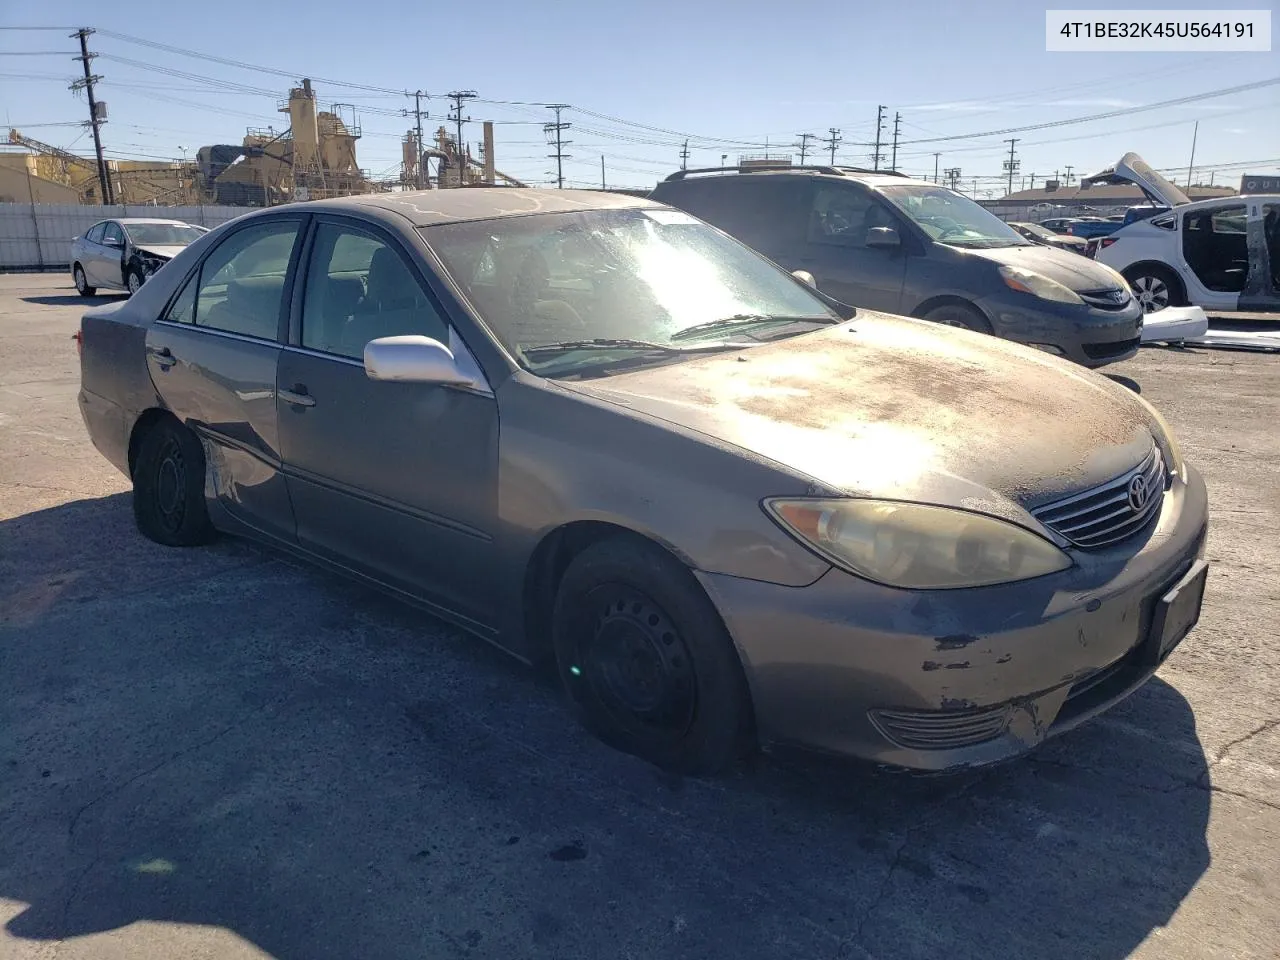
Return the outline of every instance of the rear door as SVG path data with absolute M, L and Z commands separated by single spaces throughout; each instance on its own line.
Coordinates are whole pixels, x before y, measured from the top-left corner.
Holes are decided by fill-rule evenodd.
M 478 627 L 492 624 L 493 525 L 496 515 L 498 416 L 491 390 L 369 380 L 363 365 L 364 344 L 380 337 L 407 334 L 427 335 L 451 347 L 459 363 L 472 365 L 479 381 L 484 379 L 426 282 L 428 276 L 396 237 L 362 221 L 326 215 L 318 218 L 309 246 L 305 285 L 298 291 L 295 326 L 280 362 L 278 406 L 282 451 L 301 545 L 335 562 L 424 599 Z
M 294 539 L 294 522 L 281 466 L 276 407 L 276 377 L 293 276 L 304 219 L 295 215 L 257 218 L 226 236 L 191 274 L 160 320 L 150 326 L 147 336 L 147 360 L 152 379 L 166 406 L 196 431 L 204 443 L 213 509 L 253 531 L 287 540 Z

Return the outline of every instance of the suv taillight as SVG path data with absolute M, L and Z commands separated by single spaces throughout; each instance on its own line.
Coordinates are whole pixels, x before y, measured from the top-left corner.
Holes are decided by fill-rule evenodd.
M 1118 241 L 1118 238 L 1114 237 L 1105 237 L 1100 240 L 1099 248 L 1106 248 Z

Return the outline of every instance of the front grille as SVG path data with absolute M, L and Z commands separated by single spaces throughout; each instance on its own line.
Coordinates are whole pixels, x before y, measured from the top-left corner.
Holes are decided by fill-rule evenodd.
M 1140 345 L 1140 336 L 1131 339 L 1102 343 L 1087 343 L 1082 345 L 1085 353 L 1092 359 L 1104 359 L 1120 355 L 1135 349 Z
M 975 745 L 996 738 L 1003 733 L 1008 722 L 1010 705 L 1005 704 L 992 707 L 946 711 L 872 710 L 871 716 L 876 725 L 889 739 L 906 748 L 938 750 L 953 749 Z
M 1077 292 L 1081 299 L 1095 308 L 1107 310 L 1120 310 L 1125 308 L 1129 305 L 1131 297 L 1130 293 L 1127 289 L 1119 288 Z
M 1091 490 L 1044 505 L 1032 511 L 1032 515 L 1043 524 L 1077 546 L 1085 548 L 1098 548 L 1118 542 L 1139 531 L 1160 512 L 1167 479 L 1163 460 L 1155 446 L 1138 466 L 1118 477 Z M 1145 499 L 1135 492 L 1139 476 L 1146 495 Z

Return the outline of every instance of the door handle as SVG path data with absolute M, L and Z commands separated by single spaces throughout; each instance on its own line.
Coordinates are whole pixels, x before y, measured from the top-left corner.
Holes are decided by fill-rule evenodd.
M 149 352 L 159 366 L 166 369 L 177 362 L 175 358 L 168 347 L 163 347 L 159 348 L 151 348 Z
M 292 405 L 306 407 L 313 407 L 317 401 L 307 391 L 304 384 L 294 384 L 292 389 L 279 389 L 276 396 Z

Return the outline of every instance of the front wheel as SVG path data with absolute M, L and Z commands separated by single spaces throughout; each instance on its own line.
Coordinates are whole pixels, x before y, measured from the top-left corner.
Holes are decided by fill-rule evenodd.
M 1124 275 L 1145 315 L 1157 312 L 1171 306 L 1183 306 L 1184 298 L 1182 285 L 1176 274 L 1169 268 L 1156 264 L 1151 264 L 1126 270 Z
M 96 288 L 89 285 L 83 269 L 80 264 L 76 264 L 73 269 L 73 280 L 78 294 L 84 297 L 93 297 L 96 293 Z
M 975 308 L 959 303 L 946 303 L 931 309 L 924 315 L 924 319 L 944 325 L 956 327 L 982 333 L 989 334 L 993 332 L 989 322 Z
M 592 544 L 572 560 L 562 578 L 554 604 L 552 630 L 560 677 L 583 725 L 608 744 L 677 774 L 706 775 L 721 771 L 744 753 L 750 743 L 751 712 L 746 684 L 737 652 L 715 608 L 688 570 L 654 544 L 624 536 Z
M 136 523 L 143 534 L 153 541 L 169 546 L 196 546 L 212 540 L 213 530 L 204 501 L 204 457 L 200 442 L 190 430 L 173 420 L 164 419 L 153 425 L 142 439 L 133 473 L 133 504 Z
M 130 267 L 126 281 L 127 290 L 131 296 L 137 293 L 141 288 L 145 282 L 145 278 L 137 267 Z

